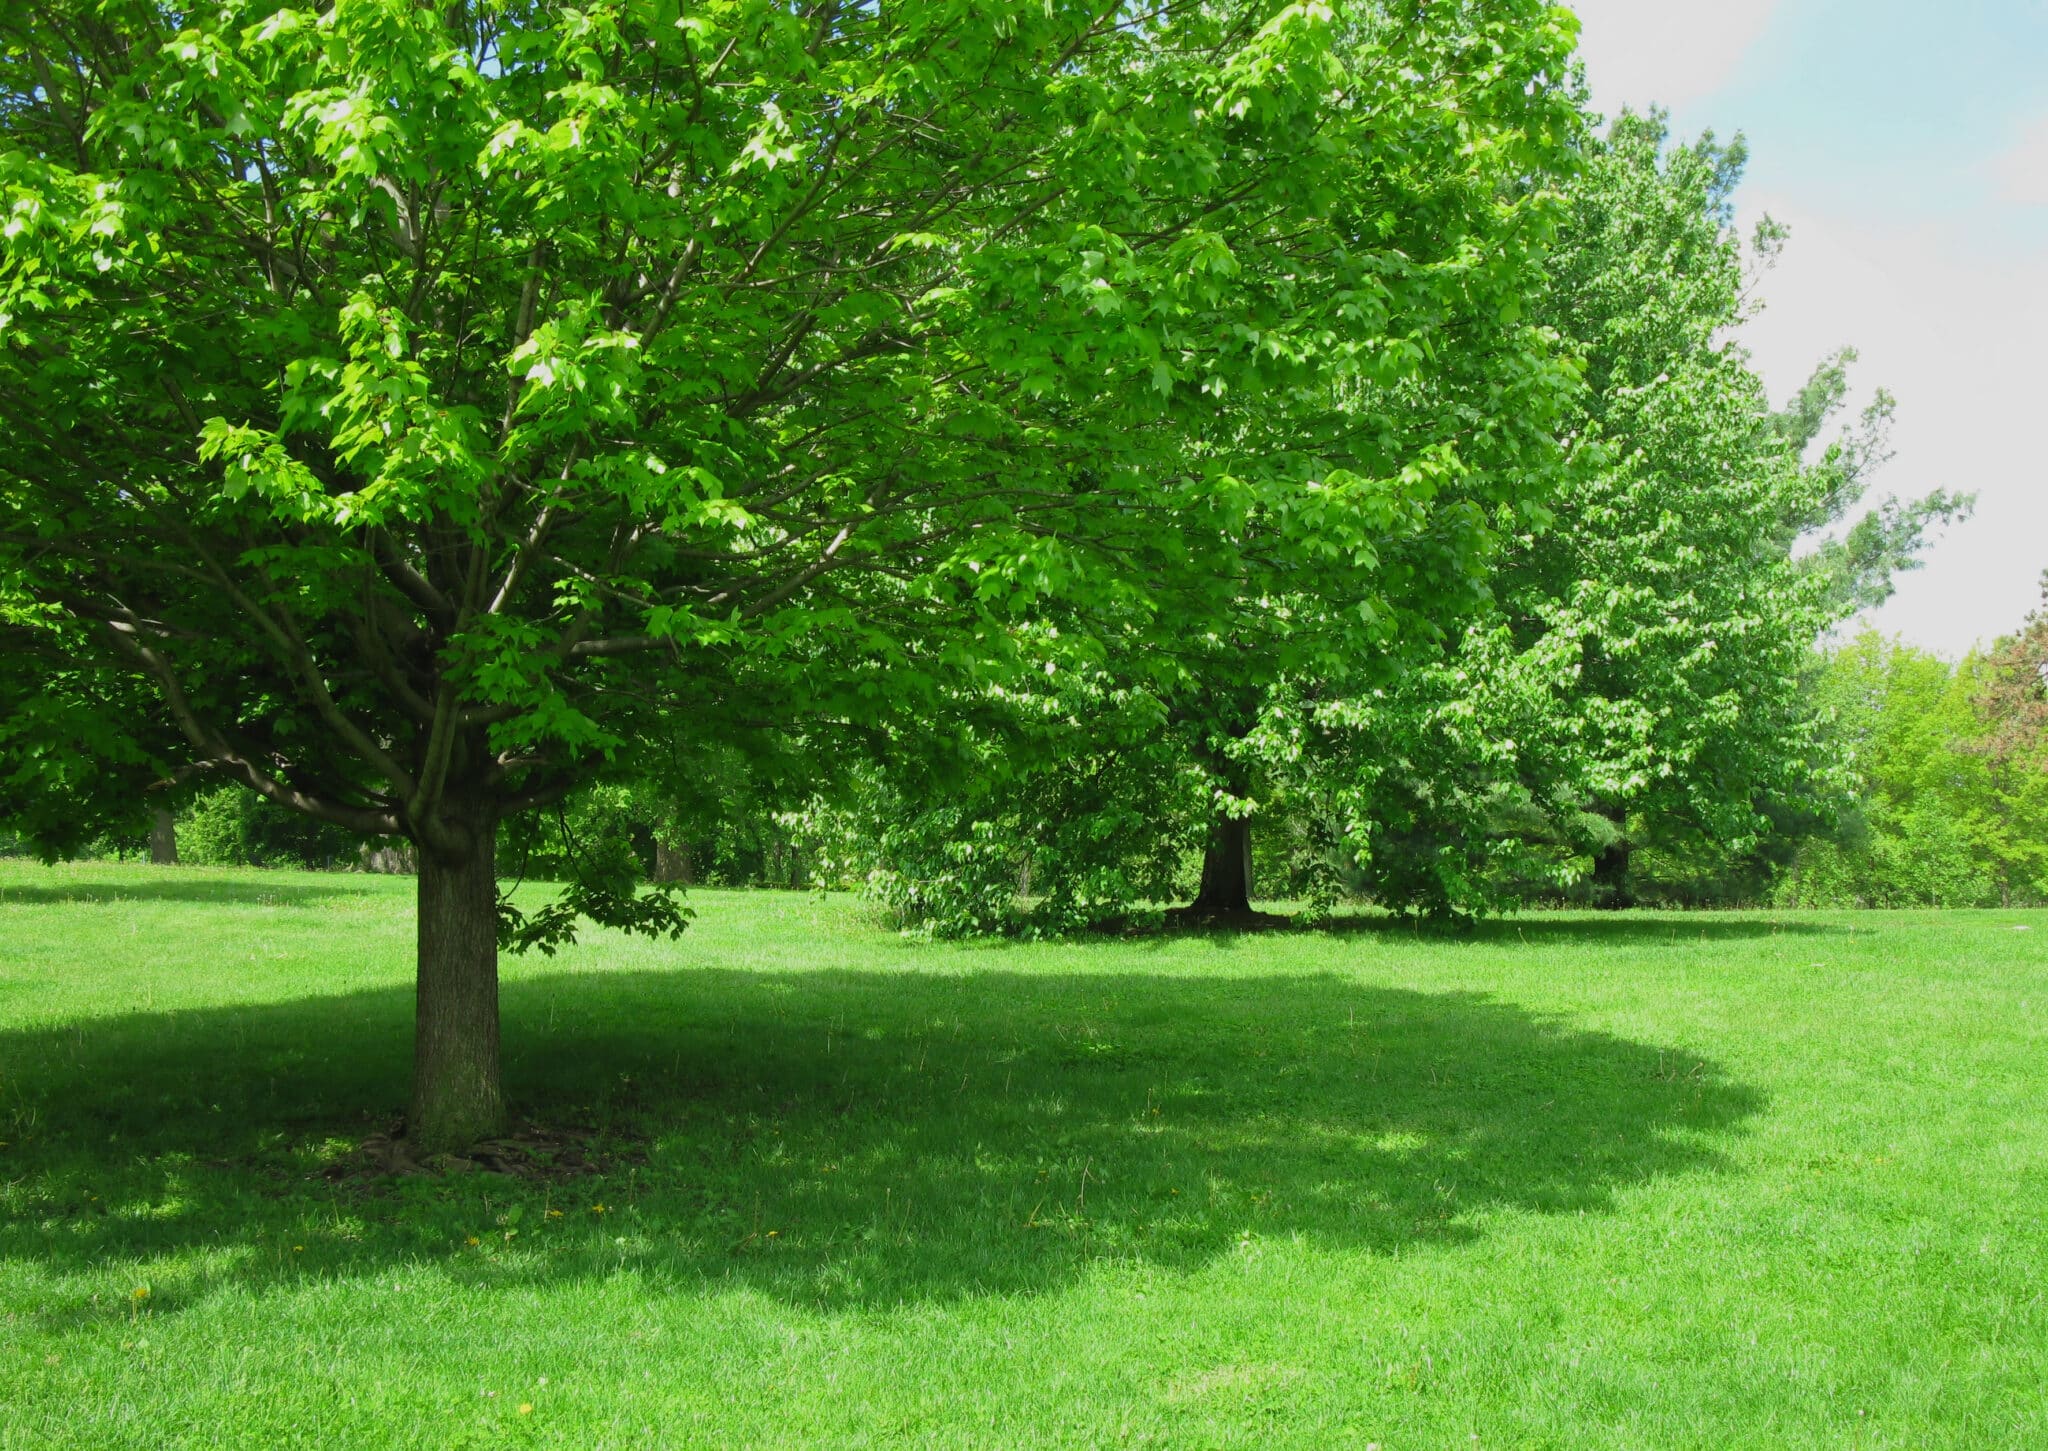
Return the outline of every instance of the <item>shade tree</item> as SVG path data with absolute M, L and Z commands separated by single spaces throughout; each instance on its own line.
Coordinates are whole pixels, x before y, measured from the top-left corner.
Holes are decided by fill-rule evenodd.
M 799 720 L 887 732 L 1014 669 L 1019 628 L 1058 611 L 1064 628 L 1210 633 L 1237 602 L 1247 519 L 1294 550 L 1357 558 L 1422 515 L 1463 445 L 1514 425 L 1467 392 L 1456 438 L 1378 445 L 1356 397 L 1427 389 L 1433 356 L 1455 345 L 1490 353 L 1501 404 L 1547 386 L 1544 348 L 1513 316 L 1541 227 L 1502 178 L 1545 175 L 1572 127 L 1552 84 L 1570 44 L 1569 18 L 1538 3 L 1324 8 L 1273 3 L 801 4 L 619 0 L 574 9 L 514 0 L 436 7 L 358 0 L 307 9 L 241 0 L 189 11 L 139 0 L 59 0 L 0 16 L 0 627 L 8 632 L 1 770 L 16 821 L 61 852 L 64 821 L 131 810 L 138 782 L 214 778 L 355 833 L 411 841 L 419 856 L 418 1007 L 410 1130 L 423 1149 L 460 1147 L 503 1124 L 495 996 L 498 943 L 553 944 L 583 915 L 642 931 L 680 931 L 680 908 L 604 869 L 524 919 L 497 892 L 499 827 L 594 780 L 645 776 L 642 754 Z M 84 712 L 109 777 L 93 786 L 52 741 Z

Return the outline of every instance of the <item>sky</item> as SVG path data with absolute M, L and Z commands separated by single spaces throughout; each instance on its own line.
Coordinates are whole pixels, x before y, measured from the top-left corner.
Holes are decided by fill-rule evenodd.
M 1758 290 L 1764 309 L 1739 335 L 1776 399 L 1788 397 L 1824 356 L 1845 345 L 1858 348 L 1856 413 L 1879 385 L 1897 395 L 1896 457 L 1873 483 L 1871 499 L 1950 488 L 1978 494 L 1975 517 L 1945 534 L 1868 623 L 1919 646 L 1953 656 L 2014 629 L 2041 600 L 2041 574 L 2048 566 L 2048 70 L 2048 0 L 1566 0 L 1582 19 L 1581 49 L 1597 107 L 1664 105 L 1679 136 L 1744 134 L 1752 160 L 1737 202 L 1746 229 L 1765 213 L 1791 227 L 1791 243 Z

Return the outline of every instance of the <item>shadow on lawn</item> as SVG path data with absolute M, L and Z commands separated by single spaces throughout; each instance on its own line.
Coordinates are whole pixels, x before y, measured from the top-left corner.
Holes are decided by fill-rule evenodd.
M 1763 1102 L 1708 1062 L 1549 1022 L 1483 996 L 1364 988 L 1334 977 L 822 972 L 679 971 L 563 974 L 506 985 L 507 1076 L 523 1111 L 632 1145 L 605 1174 L 549 1187 L 483 1175 L 351 1185 L 321 1177 L 321 1161 L 388 1123 L 404 1089 L 410 994 L 388 991 L 249 1008 L 121 1017 L 77 1028 L 0 1035 L 12 1092 L 1 1098 L 0 1257 L 39 1263 L 51 1281 L 41 1318 L 52 1328 L 125 1309 L 129 1276 L 151 1283 L 153 1312 L 173 1311 L 219 1288 L 379 1276 L 428 1259 L 481 1286 L 602 1278 L 629 1269 L 660 1290 L 730 1282 L 824 1310 L 1057 1287 L 1104 1261 L 1186 1271 L 1277 1239 L 1381 1253 L 1475 1239 L 1481 1211 L 1601 1212 L 1625 1186 L 1721 1166 L 1720 1147 Z
M 337 875 L 334 886 L 306 882 L 307 872 L 293 872 L 294 880 L 273 882 L 202 876 L 168 875 L 156 879 L 135 871 L 118 879 L 105 878 L 24 885 L 17 881 L 0 882 L 0 905 L 55 904 L 117 904 L 129 902 L 167 902 L 259 906 L 316 906 L 346 899 L 360 900 L 365 895 L 361 878 Z
M 1777 936 L 1802 937 L 1851 934 L 1850 926 L 1767 917 L 1747 917 L 1718 913 L 1692 912 L 1655 915 L 1534 914 L 1487 919 L 1467 928 L 1439 929 L 1391 918 L 1341 918 L 1338 930 L 1366 931 L 1384 935 L 1415 935 L 1501 946 L 1583 946 L 1617 948 L 1669 945 L 1673 943 L 1747 941 Z

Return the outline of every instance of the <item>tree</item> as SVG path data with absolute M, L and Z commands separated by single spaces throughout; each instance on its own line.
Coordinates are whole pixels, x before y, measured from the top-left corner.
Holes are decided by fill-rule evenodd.
M 1854 769 L 1855 799 L 1836 829 L 1805 841 L 1778 894 L 1788 906 L 1977 907 L 2038 903 L 2048 897 L 2048 749 L 2015 738 L 2004 700 L 2021 683 L 2000 659 L 2016 642 L 1953 663 L 1866 631 L 1827 655 L 1815 692 L 1829 719 L 1829 730 Z
M 156 719 L 149 690 L 106 659 L 79 656 L 62 648 L 45 612 L 0 595 L 0 821 L 49 858 L 77 854 L 103 834 L 131 840 L 151 834 L 157 811 L 180 805 L 191 773 L 176 771 L 178 736 L 174 728 Z
M 1058 935 L 1126 917 L 1174 897 L 1184 851 L 1198 845 L 1209 804 L 1205 787 L 1167 723 L 1159 690 L 1127 677 L 1146 674 L 1144 661 L 1104 658 L 1098 642 L 1042 628 L 1024 637 L 1037 667 L 994 689 L 960 693 L 910 731 L 884 741 L 813 804 L 813 825 L 831 843 L 834 869 L 860 881 L 911 929 L 947 936 L 998 934 Z M 1149 655 L 1146 660 L 1170 673 L 1171 662 Z
M 1424 461 L 1354 475 L 1321 452 L 1351 420 L 1347 389 L 1417 386 L 1428 346 L 1388 320 L 1412 276 L 1368 198 L 1420 199 L 1458 225 L 1503 174 L 1543 175 L 1571 127 L 1554 93 L 1571 22 L 1537 1 L 1343 11 L 1275 3 L 974 5 L 619 1 L 572 9 L 514 0 L 436 7 L 366 0 L 304 10 L 237 0 L 187 14 L 139 0 L 57 0 L 0 17 L 0 397 L 0 627 L 49 669 L 8 671 L 7 713 L 52 684 L 80 704 L 108 678 L 152 695 L 132 729 L 106 713 L 108 752 L 164 780 L 209 773 L 318 819 L 418 846 L 418 1010 L 410 1132 L 424 1150 L 460 1147 L 502 1124 L 496 997 L 497 947 L 559 942 L 581 913 L 640 930 L 680 931 L 676 904 L 598 872 L 529 920 L 496 897 L 498 827 L 596 778 L 638 774 L 640 755 L 779 721 L 887 722 L 1011 667 L 1016 626 L 1063 602 L 1072 621 L 1227 606 L 1230 519 L 1288 516 L 1335 553 L 1359 550 L 1432 491 Z M 1530 240 L 1514 226 L 1460 231 L 1456 257 L 1412 285 L 1507 308 Z M 43 803 L 75 783 L 43 730 L 7 736 L 9 790 Z M 113 809 L 108 793 L 87 792 L 73 815 Z
M 175 816 L 170 808 L 160 806 L 153 809 L 149 843 L 152 865 L 177 865 L 179 860 Z
M 237 785 L 225 784 L 201 791 L 175 816 L 181 859 L 198 865 L 276 867 L 321 870 L 344 869 L 359 866 L 368 870 L 407 870 L 405 843 L 384 843 L 381 857 L 364 837 L 278 805 Z
M 1326 376 L 1282 413 L 1265 394 L 1250 411 L 1220 414 L 1188 441 L 1191 469 L 1219 445 L 1277 459 L 1312 444 L 1323 477 L 1306 493 L 1154 517 L 1198 568 L 1182 571 L 1154 610 L 1092 600 L 1052 623 L 1097 648 L 1064 654 L 1043 637 L 1030 643 L 1048 678 L 1024 670 L 1004 692 L 1013 717 L 1005 724 L 985 697 L 961 703 L 961 714 L 1004 739 L 981 769 L 949 773 L 936 795 L 925 771 L 913 792 L 929 809 L 910 813 L 883 808 L 899 851 L 876 869 L 911 915 L 980 929 L 1007 915 L 1006 862 L 1045 890 L 1034 926 L 1122 914 L 1171 886 L 1185 822 L 1172 813 L 1194 798 L 1201 877 L 1185 918 L 1226 919 L 1250 913 L 1252 824 L 1272 776 L 1247 748 L 1264 699 L 1277 682 L 1310 675 L 1334 690 L 1388 679 L 1400 652 L 1432 647 L 1485 597 L 1485 576 L 1499 536 L 1541 524 L 1560 458 L 1558 423 L 1577 378 L 1526 308 L 1560 212 L 1557 190 L 1580 130 L 1553 31 L 1523 27 L 1498 6 L 1432 6 L 1403 43 L 1408 65 L 1382 116 L 1413 106 L 1397 165 L 1368 164 L 1341 201 L 1341 224 L 1382 259 L 1372 325 L 1382 336 L 1371 368 Z M 1386 37 L 1367 25 L 1339 37 L 1361 66 L 1379 67 Z M 1472 143 L 1499 128 L 1551 138 L 1549 150 Z M 1066 724 L 1057 750 L 1035 755 L 1031 738 L 1047 709 Z M 1091 822 L 1082 840 L 1069 824 L 1080 813 Z M 1473 72 L 1474 53 L 1492 55 L 1490 70 Z
M 1998 642 L 1991 652 L 1980 707 L 1990 727 L 1985 746 L 2001 763 L 2014 757 L 2027 758 L 2048 769 L 2048 571 L 2042 576 L 2042 607 L 2029 614 L 2019 630 Z
M 1841 543 L 1800 554 L 1799 544 L 1852 515 L 1882 457 L 1888 398 L 1814 461 L 1803 458 L 1844 398 L 1848 352 L 1828 360 L 1789 410 L 1773 412 L 1737 341 L 1748 281 L 1729 202 L 1747 156 L 1741 143 L 1669 145 L 1662 116 L 1622 116 L 1590 150 L 1536 313 L 1586 359 L 1586 385 L 1565 425 L 1578 460 L 1556 505 L 1560 527 L 1513 536 L 1493 577 L 1494 608 L 1390 692 L 1323 698 L 1318 719 L 1333 733 L 1336 807 L 1367 853 L 1382 897 L 1439 912 L 1472 907 L 1589 877 L 1596 898 L 1614 906 L 1632 901 L 1632 854 L 1645 843 L 1688 837 L 1744 853 L 1768 831 L 1770 811 L 1818 791 L 1831 773 L 1802 684 L 1817 639 L 1856 608 L 1883 597 L 1934 526 L 1968 503 L 1947 493 L 1862 516 Z M 1782 234 L 1766 226 L 1766 255 Z

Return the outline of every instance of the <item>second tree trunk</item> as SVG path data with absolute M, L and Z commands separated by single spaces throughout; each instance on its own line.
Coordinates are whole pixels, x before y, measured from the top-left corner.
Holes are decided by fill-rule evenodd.
M 1598 907 L 1611 910 L 1627 909 L 1635 905 L 1630 867 L 1633 847 L 1623 839 L 1603 849 L 1596 858 L 1592 879 L 1594 902 Z
M 1250 818 L 1221 817 L 1212 824 L 1209 841 L 1206 848 L 1199 892 L 1190 910 L 1196 914 L 1210 916 L 1248 914 L 1251 910 L 1252 869 L 1250 845 Z
M 654 859 L 653 880 L 663 883 L 672 883 L 688 886 L 695 885 L 691 849 L 687 842 L 670 843 L 657 837 L 654 843 Z
M 152 811 L 152 822 L 149 840 L 150 858 L 153 865 L 177 865 L 179 861 L 174 814 L 169 809 L 157 808 Z

